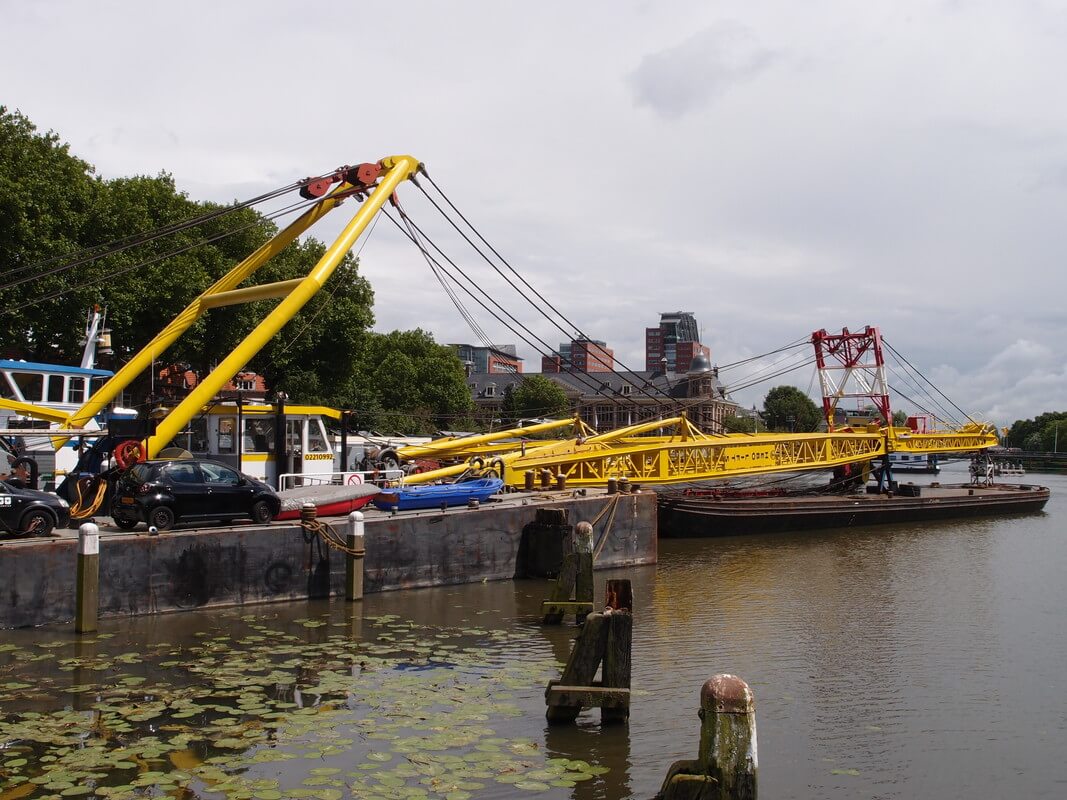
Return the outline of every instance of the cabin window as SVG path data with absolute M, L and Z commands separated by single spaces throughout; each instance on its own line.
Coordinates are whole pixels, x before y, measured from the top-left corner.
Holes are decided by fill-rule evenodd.
M 103 376 L 91 378 L 90 385 L 90 396 L 98 391 L 110 378 Z M 129 404 L 129 400 L 124 400 L 123 403 Z M 127 397 L 124 393 L 123 398 Z
M 244 431 L 243 448 L 245 452 L 254 453 L 261 453 L 274 452 L 274 430 L 273 419 L 269 418 L 259 419 L 246 419 L 244 421 Z
M 298 419 L 288 419 L 286 422 L 286 450 L 287 454 L 295 454 L 302 453 L 302 431 L 303 421 Z
M 207 418 L 202 416 L 194 419 L 189 423 L 188 430 L 187 449 L 194 453 L 209 453 L 209 441 L 207 424 L 208 422 Z
M 28 373 L 16 373 L 13 377 L 23 401 L 32 403 L 37 402 L 41 402 L 43 398 L 44 376 L 40 374 Z
M 17 399 L 17 397 L 11 375 L 5 372 L 0 375 L 0 396 L 6 399 Z
M 309 420 L 308 437 L 308 445 L 309 451 L 318 453 L 331 452 L 331 449 L 322 427 L 322 421 L 318 419 Z
M 221 417 L 218 421 L 218 452 L 221 454 L 231 454 L 235 452 L 236 443 L 235 438 L 236 421 L 234 417 Z
M 67 394 L 67 402 L 73 404 L 82 404 L 86 401 L 85 394 L 85 377 L 71 377 L 68 379 Z
M 60 403 L 64 402 L 64 377 L 59 375 L 48 376 L 47 391 L 47 398 L 49 403 Z

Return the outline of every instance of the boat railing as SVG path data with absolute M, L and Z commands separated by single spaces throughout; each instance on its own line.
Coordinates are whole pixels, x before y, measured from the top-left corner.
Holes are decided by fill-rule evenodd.
M 322 485 L 351 485 L 370 484 L 382 487 L 402 481 L 404 474 L 403 470 L 397 469 L 389 470 L 328 472 L 316 473 L 284 473 L 278 477 L 278 491 L 299 487 Z

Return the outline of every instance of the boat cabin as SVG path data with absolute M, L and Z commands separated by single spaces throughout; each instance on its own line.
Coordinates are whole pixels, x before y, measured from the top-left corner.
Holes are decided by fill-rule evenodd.
M 339 455 L 335 450 L 325 424 L 327 418 L 339 419 L 339 412 L 328 407 L 292 405 L 285 406 L 280 440 L 283 447 L 280 459 L 277 453 L 279 438 L 277 409 L 272 405 L 219 403 L 211 406 L 193 420 L 172 442 L 172 446 L 183 448 L 196 456 L 212 458 L 276 486 L 284 483 L 283 476 L 336 473 L 342 472 Z

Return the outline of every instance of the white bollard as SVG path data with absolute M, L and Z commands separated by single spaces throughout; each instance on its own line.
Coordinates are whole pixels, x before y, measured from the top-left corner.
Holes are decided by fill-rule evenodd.
M 351 601 L 363 599 L 365 537 L 364 530 L 364 515 L 359 510 L 349 513 L 346 540 L 346 545 L 349 551 L 346 555 L 346 600 Z

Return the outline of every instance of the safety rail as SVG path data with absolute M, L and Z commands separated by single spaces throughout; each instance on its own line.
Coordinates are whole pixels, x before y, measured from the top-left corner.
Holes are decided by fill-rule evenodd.
M 284 473 L 278 477 L 278 491 L 299 487 L 322 485 L 348 485 L 371 484 L 382 487 L 404 481 L 404 471 L 399 469 L 388 469 L 390 470 L 329 472 L 317 473 Z

